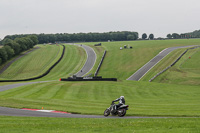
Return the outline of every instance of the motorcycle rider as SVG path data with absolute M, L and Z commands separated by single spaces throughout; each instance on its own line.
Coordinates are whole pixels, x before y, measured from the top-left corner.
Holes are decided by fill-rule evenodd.
M 112 103 L 119 101 L 119 103 L 114 106 L 115 112 L 119 106 L 120 108 L 120 106 L 125 104 L 125 100 L 124 96 L 120 96 L 120 98 L 115 99 L 117 100 L 112 101 Z

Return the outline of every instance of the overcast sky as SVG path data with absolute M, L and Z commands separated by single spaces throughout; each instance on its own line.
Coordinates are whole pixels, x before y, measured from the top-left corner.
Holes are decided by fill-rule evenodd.
M 0 37 L 2 40 L 5 35 L 19 34 L 34 33 L 62 33 L 97 32 L 120 31 L 135 31 L 139 33 L 140 37 L 143 32 L 148 34 L 153 33 L 155 37 L 165 37 L 169 33 L 182 33 L 189 32 L 200 29 L 200 0 L 0 0 Z

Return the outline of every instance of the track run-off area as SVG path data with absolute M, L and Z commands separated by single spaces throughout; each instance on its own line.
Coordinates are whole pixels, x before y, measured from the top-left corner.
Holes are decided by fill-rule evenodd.
M 14 108 L 0 107 L 0 115 L 7 116 L 24 116 L 43 117 L 59 117 L 78 118 L 105 118 L 102 114 L 102 116 L 98 115 L 91 115 L 71 114 L 60 113 L 42 112 L 36 111 L 17 109 Z M 146 64 L 134 74 L 129 78 L 126 80 L 137 80 L 137 81 L 143 76 L 154 66 L 161 60 L 171 52 L 176 49 L 180 48 L 193 47 L 191 46 L 182 46 L 180 47 L 176 47 L 168 48 L 160 52 L 159 54 Z M 87 54 L 87 59 L 82 69 L 77 73 L 75 74 L 78 76 L 83 76 L 87 74 L 93 67 L 96 61 L 96 54 L 92 48 L 88 46 L 84 45 L 77 45 L 80 47 L 84 48 Z M 3 91 L 4 91 L 18 87 L 30 84 L 35 84 L 45 82 L 52 82 L 50 81 L 41 81 L 37 82 L 33 82 L 21 83 L 9 85 L 0 86 L 0 92 Z M 130 116 L 126 116 L 122 118 L 177 118 L 175 117 L 156 117 Z M 119 118 L 120 117 L 110 116 L 106 118 Z

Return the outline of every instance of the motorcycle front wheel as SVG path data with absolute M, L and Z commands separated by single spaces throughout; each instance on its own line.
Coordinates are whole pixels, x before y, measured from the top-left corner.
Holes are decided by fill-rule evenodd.
M 126 109 L 121 109 L 119 110 L 118 111 L 118 116 L 121 117 L 125 116 L 126 112 Z
M 104 116 L 107 117 L 109 114 L 110 116 L 110 110 L 108 109 L 107 108 L 104 112 Z

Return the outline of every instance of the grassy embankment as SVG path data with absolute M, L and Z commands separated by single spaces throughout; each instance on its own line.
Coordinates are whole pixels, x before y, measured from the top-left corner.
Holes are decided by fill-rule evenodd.
M 186 39 L 184 40 L 175 40 L 153 41 L 137 41 L 115 42 L 106 42 L 102 43 L 102 46 L 95 47 L 91 45 L 95 44 L 93 43 L 86 43 L 86 45 L 89 45 L 94 48 L 94 49 L 97 54 L 97 59 L 96 63 L 94 67 L 89 73 L 95 74 L 94 73 L 97 68 L 103 54 L 104 49 L 108 50 L 106 57 L 99 73 L 100 76 L 107 77 L 114 77 L 119 79 L 120 80 L 124 80 L 128 78 L 130 76 L 137 70 L 156 55 L 162 50 L 167 47 L 179 46 L 188 45 L 195 45 L 199 43 L 199 39 L 188 40 Z M 67 77 L 70 75 L 69 73 L 73 74 L 77 72 L 85 62 L 84 63 L 86 56 L 84 53 L 83 49 L 75 47 L 75 46 L 66 45 L 69 49 L 66 49 L 67 58 L 63 58 L 66 60 L 60 61 L 63 63 L 59 63 L 59 67 L 56 67 L 53 72 L 52 72 L 44 78 L 39 80 L 53 80 L 58 79 L 61 77 Z M 22 67 L 23 69 L 27 68 L 28 75 L 32 75 L 36 73 L 37 72 L 38 73 L 39 68 L 43 68 L 39 65 L 37 70 L 38 71 L 36 71 L 32 69 L 34 65 L 38 63 L 33 61 L 31 65 L 30 63 L 30 67 L 23 67 L 27 65 L 21 65 L 21 62 L 17 61 L 16 64 L 18 64 L 17 67 Z M 120 47 L 124 45 L 128 45 L 133 47 L 133 49 L 127 49 L 119 50 L 119 46 Z M 5 72 L 5 76 L 9 76 L 8 72 L 9 73 L 13 73 L 10 70 L 16 70 L 16 68 L 12 68 L 6 73 Z M 23 76 L 23 73 L 19 73 L 18 71 L 14 72 L 17 73 L 17 77 L 19 77 Z M 47 60 L 41 61 L 41 59 L 36 60 L 39 61 L 43 63 L 49 61 Z M 67 69 L 72 67 L 76 69 L 72 70 L 72 69 L 67 70 Z M 22 59 L 26 60 L 30 60 L 31 59 L 25 58 Z M 37 58 L 42 57 L 37 54 Z M 11 76 L 10 78 L 11 80 L 15 77 Z M 75 48 L 71 52 L 72 47 Z M 26 61 L 22 61 L 22 63 L 26 63 Z M 32 57 L 31 53 L 29 57 Z M 26 76 L 26 73 L 24 73 L 24 76 Z M 72 52 L 75 51 L 76 53 Z M 78 58 L 81 57 L 80 59 Z
M 105 133 L 106 132 L 115 132 L 119 133 L 124 132 L 131 133 L 129 132 L 144 133 L 148 132 L 159 133 L 163 132 L 172 133 L 199 132 L 200 130 L 200 119 L 198 118 L 186 118 L 188 119 L 182 118 L 171 118 L 161 119 L 157 118 L 151 119 L 95 119 L 73 118 L 55 118 L 21 117 L 8 117 L 0 116 L 0 125 L 1 129 L 0 132 L 4 133 L 7 132 L 11 133 L 10 132 L 14 133 L 17 132 L 42 133 L 46 132 L 51 133 L 60 132 L 58 133 L 62 133 L 87 132 L 85 133 L 101 132 Z
M 66 47 L 65 54 L 63 58 L 60 63 L 56 65 L 48 75 L 40 79 L 38 79 L 39 81 L 52 80 L 58 80 L 60 78 L 66 78 L 73 75 L 74 74 L 81 70 L 81 69 L 85 63 L 86 59 L 86 53 L 84 49 L 83 48 L 72 45 L 65 45 Z
M 20 79 L 29 78 L 41 75 L 42 74 L 48 70 L 60 57 L 62 53 L 63 48 L 60 44 L 59 46 L 55 45 L 48 45 L 46 46 L 40 46 L 41 48 L 30 53 L 30 54 L 26 55 L 13 63 L 9 68 L 0 75 L 1 79 Z M 65 45 L 66 47 L 65 53 L 63 58 L 59 64 L 53 69 L 51 71 L 48 75 L 38 80 L 57 80 L 62 77 L 67 77 L 79 71 L 84 64 L 85 60 L 86 57 L 85 52 L 82 48 L 76 46 L 70 45 Z
M 12 65 L 5 70 L 0 76 L 1 79 L 23 79 L 33 77 L 40 75 L 46 71 L 52 64 L 58 60 L 62 52 L 62 46 L 57 46 L 45 45 L 47 46 L 37 45 L 41 47 L 40 48 L 28 54 L 16 61 L 12 63 Z
M 175 65 L 159 76 L 154 80 L 155 82 L 166 83 L 177 84 L 196 85 L 200 85 L 200 57 L 200 48 L 196 48 L 198 49 L 190 49 Z M 186 49 L 181 49 L 183 50 L 177 50 L 173 52 L 165 58 L 156 66 L 141 80 L 146 81 L 148 80 L 159 72 L 163 70 L 166 66 L 170 64 L 182 54 L 185 50 Z
M 99 73 L 100 76 L 107 77 L 114 77 L 119 79 L 120 80 L 124 80 L 128 78 L 129 77 L 140 68 L 155 56 L 161 51 L 166 48 L 171 47 L 179 46 L 194 45 L 198 45 L 200 41 L 199 39 L 185 39 L 181 40 L 164 40 L 158 41 L 160 40 L 152 41 L 135 41 L 115 42 L 103 42 L 101 47 L 105 48 L 107 50 L 107 54 L 101 69 Z M 134 48 L 132 49 L 126 49 L 120 50 L 120 47 L 123 47 L 124 45 L 131 46 Z M 95 43 L 84 43 L 91 46 Z

